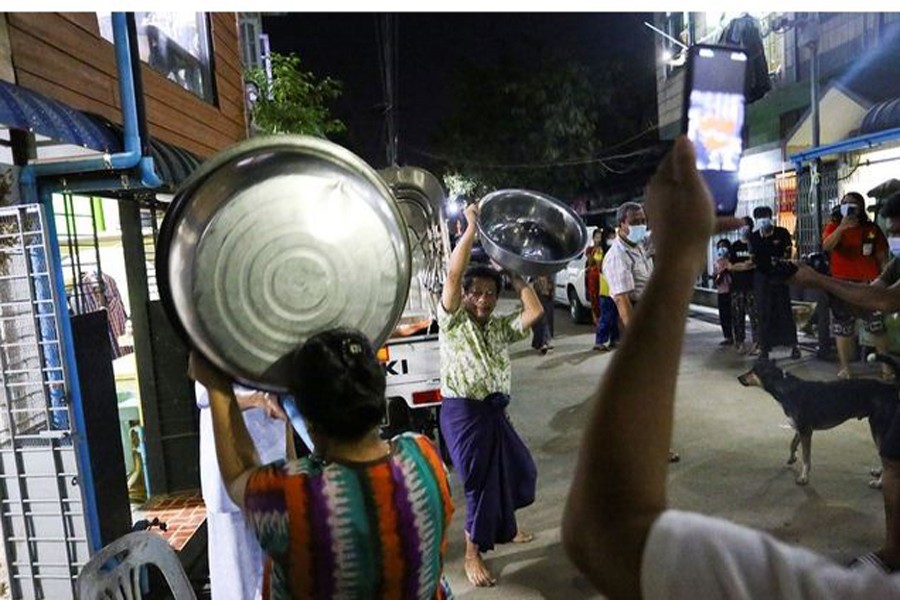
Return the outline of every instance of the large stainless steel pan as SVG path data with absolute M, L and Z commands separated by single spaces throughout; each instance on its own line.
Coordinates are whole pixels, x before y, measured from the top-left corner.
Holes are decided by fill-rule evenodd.
M 502 267 L 514 273 L 524 276 L 550 275 L 565 268 L 567 264 L 581 253 L 587 244 L 587 230 L 580 216 L 568 206 L 545 194 L 523 189 L 507 189 L 490 193 L 480 200 L 479 215 L 477 221 L 478 232 L 485 252 Z
M 376 347 L 386 340 L 400 316 L 407 297 L 410 278 L 410 249 L 404 219 L 389 188 L 378 174 L 356 155 L 333 143 L 314 137 L 284 135 L 253 139 L 230 148 L 209 160 L 180 188 L 162 224 L 158 243 L 157 270 L 161 297 L 173 321 L 182 328 L 190 343 L 220 368 L 242 382 L 264 389 L 285 390 L 282 358 L 313 334 L 335 326 L 355 327 L 367 334 Z

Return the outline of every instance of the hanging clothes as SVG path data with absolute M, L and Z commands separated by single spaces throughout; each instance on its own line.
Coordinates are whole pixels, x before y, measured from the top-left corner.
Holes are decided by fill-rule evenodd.
M 772 87 L 768 72 L 768 64 L 757 20 L 753 17 L 745 13 L 743 15 L 732 20 L 722 33 L 719 39 L 719 44 L 734 46 L 744 49 L 748 58 L 745 83 L 745 94 L 747 105 L 761 98 L 770 91 Z
M 77 292 L 78 292 L 82 300 L 80 304 L 81 312 L 88 313 L 106 309 L 109 327 L 109 336 L 113 359 L 134 351 L 131 346 L 120 346 L 118 340 L 126 331 L 127 317 L 122 299 L 115 280 L 109 274 L 93 271 L 88 273 L 82 273 Z M 77 312 L 79 305 L 76 301 L 75 306 Z

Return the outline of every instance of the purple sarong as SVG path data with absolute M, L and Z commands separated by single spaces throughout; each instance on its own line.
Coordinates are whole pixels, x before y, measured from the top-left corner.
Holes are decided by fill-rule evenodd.
M 440 426 L 456 472 L 464 487 L 467 509 L 465 530 L 482 552 L 492 549 L 496 543 L 507 543 L 515 537 L 517 528 L 514 511 L 531 504 L 535 500 L 536 467 L 529 451 L 514 429 L 505 412 L 510 399 L 506 394 L 494 393 L 481 400 L 449 397 L 442 400 Z

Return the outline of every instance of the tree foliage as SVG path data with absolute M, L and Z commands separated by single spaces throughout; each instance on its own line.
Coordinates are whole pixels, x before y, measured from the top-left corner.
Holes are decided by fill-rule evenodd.
M 468 65 L 457 78 L 453 112 L 442 124 L 437 142 L 441 155 L 446 161 L 445 172 L 476 181 L 479 193 L 500 188 L 521 187 L 539 190 L 558 197 L 570 197 L 593 187 L 609 168 L 602 162 L 594 160 L 609 144 L 621 141 L 647 125 L 647 107 L 635 101 L 632 87 L 621 68 L 614 66 L 601 72 L 593 72 L 579 63 L 542 54 L 517 60 L 507 57 L 494 66 Z
M 300 57 L 293 53 L 285 55 L 271 52 L 272 78 L 270 83 L 264 68 L 256 67 L 246 71 L 245 80 L 254 83 L 260 92 L 251 109 L 251 114 L 254 125 L 261 132 L 270 134 L 292 133 L 322 136 L 344 132 L 346 128 L 341 121 L 332 117 L 328 104 L 341 95 L 341 83 L 327 76 L 320 80 L 313 74 L 302 69 Z

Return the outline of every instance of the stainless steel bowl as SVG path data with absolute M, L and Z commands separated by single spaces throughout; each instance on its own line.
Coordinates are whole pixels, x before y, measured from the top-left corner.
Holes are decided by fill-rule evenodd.
M 382 178 L 360 158 L 332 142 L 307 136 L 274 136 L 250 140 L 229 148 L 205 163 L 180 189 L 161 227 L 157 264 L 161 295 L 173 319 L 180 325 L 194 347 L 237 380 L 263 389 L 284 390 L 283 358 L 308 337 L 337 325 L 358 328 L 378 347 L 394 328 L 406 301 L 410 279 L 410 251 L 405 222 L 395 200 Z
M 490 258 L 509 271 L 524 276 L 550 275 L 561 270 L 587 246 L 587 231 L 582 219 L 570 207 L 547 195 L 527 190 L 509 189 L 492 192 L 481 199 L 477 225 L 483 248 Z

